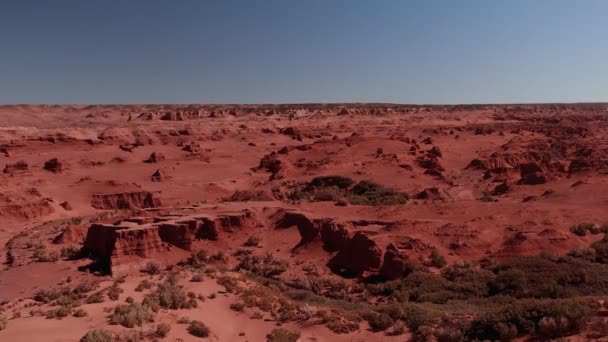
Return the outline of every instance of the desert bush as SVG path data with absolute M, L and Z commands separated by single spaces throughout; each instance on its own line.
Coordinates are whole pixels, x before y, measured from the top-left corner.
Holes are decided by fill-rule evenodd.
M 154 319 L 154 314 L 148 306 L 135 303 L 129 304 L 120 304 L 115 307 L 113 313 L 110 318 L 110 322 L 113 324 L 119 324 L 123 326 L 128 328 L 132 328 L 136 325 L 141 326 L 145 323 L 152 322 Z
M 604 337 L 608 336 L 608 322 L 603 319 L 605 318 L 600 317 L 592 322 L 589 326 L 589 333 L 587 337 L 594 339 L 600 339 Z
M 83 309 L 78 309 L 74 311 L 73 314 L 74 317 L 78 317 L 78 318 L 87 316 L 89 314 Z
M 481 314 L 472 321 L 466 332 L 467 339 L 494 340 L 504 338 L 506 325 L 509 334 L 515 331 L 519 334 L 531 334 L 540 330 L 540 322 L 544 320 L 544 334 L 548 334 L 554 337 L 559 337 L 569 334 L 578 332 L 583 328 L 594 312 L 596 304 L 590 301 L 575 299 L 564 300 L 534 299 L 524 299 L 497 310 Z
M 186 262 L 186 264 L 191 266 L 195 268 L 200 268 L 204 267 L 209 260 L 207 252 L 204 250 L 200 250 L 196 252 L 191 254 L 191 255 Z
M 97 292 L 87 298 L 86 301 L 87 304 L 101 303 L 105 301 L 104 300 L 102 292 Z
M 167 336 L 171 329 L 171 327 L 169 324 L 165 323 L 159 323 L 156 327 L 155 331 L 154 332 L 154 336 L 158 338 L 163 338 Z
M 146 280 L 142 280 L 135 289 L 135 291 L 140 292 L 144 291 L 143 290 L 152 288 L 154 284 L 152 281 L 145 279 Z
M 538 327 L 537 334 L 543 338 L 548 339 L 553 339 L 565 336 L 571 331 L 570 323 L 567 318 L 563 317 L 544 317 L 538 322 Z
M 335 187 L 344 190 L 349 188 L 354 182 L 352 179 L 344 176 L 319 176 L 321 177 L 316 177 L 311 180 L 308 185 L 308 188 L 316 188 Z
M 389 336 L 399 336 L 404 334 L 407 330 L 407 326 L 405 322 L 401 320 L 397 320 L 393 325 L 388 333 Z
M 58 307 L 60 308 L 50 310 L 45 313 L 46 318 L 49 319 L 61 319 L 70 315 L 71 311 L 71 308 L 67 307 Z
M 445 327 L 440 327 L 435 330 L 433 334 L 437 342 L 460 342 L 465 341 L 465 337 L 463 333 L 459 328 L 451 326 L 443 326 Z
M 197 320 L 193 320 L 195 321 L 191 321 L 187 329 L 190 334 L 197 337 L 208 337 L 210 333 L 210 331 L 208 327 L 202 322 Z
M 224 199 L 224 201 L 238 202 L 251 201 L 271 201 L 272 197 L 268 195 L 265 191 L 261 190 L 237 190 L 229 197 Z
M 144 267 L 142 270 L 142 272 L 152 275 L 154 275 L 159 274 L 162 268 L 162 267 L 158 262 L 154 261 L 149 261 Z
M 385 313 L 370 312 L 364 315 L 364 317 L 369 324 L 370 328 L 374 331 L 383 331 L 391 327 L 395 322 L 393 318 L 389 315 Z
M 186 317 L 180 317 L 177 322 L 179 324 L 189 324 L 191 322 L 190 318 Z
M 253 247 L 258 246 L 261 240 L 259 236 L 253 235 L 252 235 L 244 242 L 243 246 L 248 247 Z
M 406 204 L 409 198 L 407 194 L 386 188 L 374 182 L 364 180 L 356 184 L 350 191 L 348 195 L 349 203 L 357 205 L 387 205 Z
M 234 303 L 230 305 L 230 309 L 234 310 L 232 311 L 242 312 L 244 310 L 245 306 L 243 303 Z
M 0 331 L 4 330 L 6 328 L 7 324 L 7 320 L 4 316 L 0 316 Z
M 274 329 L 266 336 L 268 342 L 296 342 L 298 341 L 300 337 L 300 333 L 280 328 L 276 328 L 278 329 Z
M 278 276 L 283 273 L 287 270 L 289 265 L 287 261 L 276 259 L 270 253 L 266 253 L 263 257 L 258 256 L 254 256 L 248 255 L 244 257 L 236 268 L 236 270 L 245 270 L 250 272 L 256 275 L 269 278 Z
M 596 234 L 600 233 L 602 230 L 600 226 L 590 222 L 585 222 L 577 225 L 574 225 L 570 227 L 570 231 L 574 234 L 580 236 L 585 236 L 587 233 Z
M 114 341 L 114 337 L 113 333 L 107 330 L 103 329 L 97 329 L 87 332 L 80 340 L 80 342 L 112 342 Z
M 156 302 L 161 307 L 165 309 L 177 310 L 183 308 L 189 308 L 188 298 L 184 290 L 173 281 L 169 280 L 162 283 L 158 284 L 156 291 L 152 294 L 145 296 L 144 300 L 154 308 Z
M 61 257 L 66 259 L 69 260 L 76 260 L 82 257 L 82 253 L 81 248 L 80 248 L 76 246 L 67 246 L 69 247 L 64 247 L 62 248 L 60 253 Z
M 447 262 L 443 256 L 441 255 L 437 249 L 433 248 L 429 257 L 429 266 L 440 268 L 444 267 L 447 263 Z
M 202 282 L 204 278 L 203 274 L 201 273 L 196 273 L 195 275 L 194 273 L 191 279 L 192 282 Z
M 55 251 L 49 251 L 43 246 L 40 247 L 35 249 L 33 256 L 36 261 L 39 262 L 57 262 L 59 259 L 59 253 Z
M 125 292 L 120 288 L 116 286 L 113 286 L 109 288 L 107 294 L 109 299 L 113 301 L 115 301 L 119 299 L 121 293 Z

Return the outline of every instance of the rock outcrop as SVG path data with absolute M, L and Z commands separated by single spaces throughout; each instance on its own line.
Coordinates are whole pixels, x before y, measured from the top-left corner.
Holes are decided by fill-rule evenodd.
M 19 161 L 13 164 L 6 164 L 5 168 L 3 169 L 3 173 L 13 173 L 18 172 L 27 171 L 29 168 L 28 164 L 24 161 Z
M 331 219 L 325 219 L 314 222 L 320 226 L 320 233 L 323 244 L 324 249 L 331 252 L 346 249 L 352 237 L 350 227 L 342 223 L 338 223 Z
M 53 243 L 58 244 L 82 244 L 84 241 L 87 234 L 88 228 L 82 226 L 74 225 L 68 225 L 60 234 L 53 239 Z
M 168 176 L 163 172 L 159 169 L 151 175 L 151 181 L 154 182 L 160 182 L 169 179 L 170 177 Z
M 445 198 L 442 194 L 438 188 L 434 187 L 432 188 L 428 188 L 414 195 L 414 199 L 425 200 L 430 200 L 434 201 L 436 200 L 441 201 L 445 200 Z
M 155 152 L 152 152 L 148 159 L 143 162 L 150 163 L 156 163 L 160 161 L 165 160 L 165 156 L 163 154 Z
M 544 171 L 538 164 L 534 163 L 527 163 L 519 165 L 521 178 L 519 181 L 520 184 L 536 185 L 546 183 L 547 179 L 545 175 Z
M 291 227 L 296 226 L 301 236 L 301 240 L 295 248 L 302 246 L 312 241 L 319 236 L 319 229 L 318 225 L 313 224 L 311 220 L 303 214 L 299 213 L 289 212 L 288 211 L 283 213 L 281 217 L 277 220 L 276 224 L 276 228 L 281 229 L 287 228 Z
M 192 251 L 195 240 L 217 240 L 223 232 L 231 232 L 237 229 L 242 229 L 254 227 L 256 223 L 253 213 L 247 210 L 241 212 L 218 215 L 214 217 L 199 216 L 164 218 L 137 217 L 130 219 L 124 219 L 114 224 L 92 224 L 85 235 L 83 250 L 84 254 L 110 267 L 109 272 L 116 265 L 129 263 L 132 257 L 143 258 L 148 258 L 166 255 L 179 250 Z M 56 237 L 58 242 L 67 239 L 76 240 L 78 236 L 73 227 Z
M 414 270 L 415 270 L 415 264 L 405 255 L 401 253 L 395 245 L 389 243 L 384 254 L 382 266 L 380 270 L 380 275 L 386 279 L 389 280 L 397 279 L 406 276 Z
M 91 206 L 96 209 L 105 210 L 117 210 L 154 208 L 160 207 L 161 205 L 160 199 L 156 198 L 153 193 L 146 191 L 134 191 L 129 192 L 106 194 L 94 194 L 92 199 Z
M 382 259 L 382 252 L 374 240 L 369 237 L 366 233 L 360 232 L 356 232 L 346 245 L 331 259 L 328 265 L 335 273 L 346 274 L 360 275 L 364 272 L 377 269 L 380 267 Z
M 23 219 L 27 220 L 37 218 L 51 214 L 55 211 L 47 199 L 44 199 L 39 201 L 33 202 L 28 202 L 12 204 L 0 205 L 0 217 L 9 217 Z
M 286 162 L 279 158 L 279 154 L 273 152 L 264 156 L 260 161 L 258 167 L 254 168 L 254 171 L 264 170 L 271 173 L 270 180 L 275 180 L 284 178 L 288 167 Z

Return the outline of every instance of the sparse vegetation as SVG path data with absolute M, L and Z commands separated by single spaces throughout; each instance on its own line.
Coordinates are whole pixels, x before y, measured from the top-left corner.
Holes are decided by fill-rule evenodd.
M 407 194 L 391 189 L 385 187 L 379 184 L 365 180 L 361 181 L 353 186 L 354 182 L 351 178 L 340 176 L 325 176 L 314 178 L 304 186 L 291 193 L 290 198 L 297 200 L 320 201 L 348 202 L 355 205 L 387 205 L 406 204 L 409 198 Z

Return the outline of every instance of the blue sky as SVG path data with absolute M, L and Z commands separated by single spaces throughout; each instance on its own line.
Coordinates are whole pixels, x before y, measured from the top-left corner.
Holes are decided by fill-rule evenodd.
M 427 0 L 413 1 L 367 0 L 241 0 L 208 1 L 198 0 L 86 0 L 0 1 L 0 103 L 275 103 L 330 102 L 461 103 L 563 102 L 608 101 L 608 1 L 598 0 L 495 0 Z

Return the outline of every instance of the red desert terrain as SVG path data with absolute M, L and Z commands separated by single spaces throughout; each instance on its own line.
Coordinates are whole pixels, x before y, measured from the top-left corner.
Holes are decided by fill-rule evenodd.
M 295 104 L 291 105 L 183 105 L 1 106 L 0 116 L 0 341 L 314 341 L 366 341 L 573 340 L 606 340 L 608 333 L 606 298 L 608 294 L 608 157 L 608 104 L 576 104 L 419 106 L 384 104 Z

